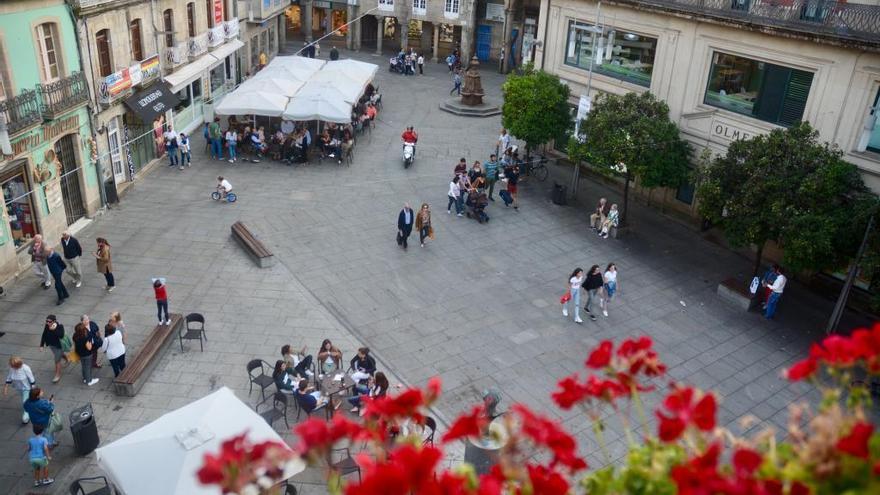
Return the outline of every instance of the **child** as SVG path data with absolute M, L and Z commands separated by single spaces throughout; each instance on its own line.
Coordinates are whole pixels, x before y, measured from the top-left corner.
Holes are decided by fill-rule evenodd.
M 179 166 L 179 170 L 183 170 L 185 164 L 187 167 L 191 166 L 191 153 L 188 136 L 184 133 L 180 133 L 179 147 L 180 159 Z
M 170 325 L 171 321 L 168 309 L 167 292 L 165 283 L 167 279 L 163 278 L 153 278 L 153 285 L 156 299 L 158 314 L 159 325 Z M 163 309 L 165 317 L 163 320 Z
M 54 479 L 49 477 L 48 463 L 51 458 L 49 450 L 49 442 L 43 435 L 44 427 L 41 425 L 34 425 L 33 428 L 35 435 L 28 440 L 29 458 L 30 463 L 34 471 L 34 487 L 48 485 L 53 483 Z

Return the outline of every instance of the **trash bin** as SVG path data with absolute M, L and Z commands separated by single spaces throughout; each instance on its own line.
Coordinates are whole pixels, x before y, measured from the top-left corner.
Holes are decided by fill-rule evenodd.
M 553 203 L 559 205 L 566 205 L 566 187 L 555 182 L 553 191 L 552 200 Z
M 70 431 L 73 438 L 75 451 L 82 456 L 87 455 L 96 449 L 100 442 L 92 407 L 90 403 L 73 410 L 69 413 Z
M 119 202 L 118 196 L 118 192 L 114 181 L 112 177 L 104 183 L 105 193 L 106 200 L 108 204 L 115 204 Z

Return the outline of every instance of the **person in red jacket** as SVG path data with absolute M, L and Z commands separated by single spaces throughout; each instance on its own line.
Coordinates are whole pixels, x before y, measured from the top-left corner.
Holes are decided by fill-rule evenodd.
M 166 278 L 157 278 L 153 280 L 153 284 L 156 300 L 158 313 L 159 325 L 170 325 L 171 321 L 168 309 Z M 163 317 L 163 309 L 164 311 L 164 320 Z
M 418 138 L 417 134 L 412 126 L 408 126 L 402 134 L 401 137 L 405 146 L 407 144 L 413 144 L 413 156 L 415 155 L 415 151 L 416 145 Z

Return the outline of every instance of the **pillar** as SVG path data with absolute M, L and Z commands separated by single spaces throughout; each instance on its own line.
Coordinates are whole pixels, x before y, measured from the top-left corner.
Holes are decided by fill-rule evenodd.
M 312 0 L 303 0 L 301 4 L 302 20 L 302 26 L 304 37 L 307 44 L 313 41 L 312 24 Z
M 333 30 L 332 8 L 324 8 L 325 29 L 323 35 L 329 35 Z
M 384 34 L 384 16 L 376 16 L 377 20 L 377 29 L 376 54 L 381 56 L 382 52 L 382 45 Z
M 404 18 L 399 19 L 398 26 L 400 29 L 400 50 L 405 52 L 408 48 L 408 41 L 409 19 L 406 17 L 402 17 Z
M 350 29 L 352 29 L 353 33 L 353 48 L 355 51 L 359 51 L 361 47 L 362 37 L 362 24 L 360 19 L 350 25 Z M 359 7 L 355 6 L 353 9 L 354 16 L 357 17 L 359 16 Z
M 474 33 L 473 30 L 473 24 L 469 23 L 467 26 L 462 26 L 461 33 L 461 40 L 460 44 L 461 50 L 461 64 L 464 69 L 468 66 L 470 59 L 473 54 L 471 51 L 472 47 Z
M 439 40 L 439 31 L 440 27 L 438 23 L 433 23 L 432 53 L 431 62 L 436 63 L 438 62 Z
M 354 49 L 354 34 L 355 28 L 357 23 L 353 23 L 348 25 L 346 36 L 346 47 L 349 51 Z M 348 5 L 346 9 L 346 22 L 350 22 L 354 19 L 356 15 L 354 6 Z
M 510 42 L 510 33 L 512 28 L 513 10 L 509 8 L 506 8 L 503 26 L 502 39 L 502 52 L 503 56 L 499 64 L 499 71 L 503 74 L 509 72 L 510 48 L 509 46 Z

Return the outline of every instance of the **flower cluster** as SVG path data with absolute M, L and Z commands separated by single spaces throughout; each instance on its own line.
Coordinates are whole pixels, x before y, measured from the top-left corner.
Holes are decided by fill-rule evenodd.
M 787 370 L 786 375 L 789 380 L 798 381 L 814 377 L 821 365 L 833 370 L 850 369 L 857 365 L 864 368 L 871 374 L 880 374 L 880 322 L 869 329 L 857 329 L 850 336 L 832 335 L 825 338 L 821 343 L 812 345 L 808 357 L 798 362 Z
M 283 444 L 271 441 L 256 443 L 249 442 L 245 433 L 222 442 L 219 454 L 206 454 L 203 466 L 198 470 L 197 475 L 201 483 L 219 485 L 224 494 L 233 493 L 239 494 L 250 493 L 257 493 L 274 485 L 278 479 L 282 479 L 288 464 L 294 461 L 296 455 L 290 448 Z
M 705 432 L 712 431 L 716 425 L 716 418 L 717 406 L 715 398 L 712 394 L 704 394 L 700 396 L 698 391 L 693 388 L 673 385 L 673 390 L 664 398 L 663 405 L 666 411 L 655 411 L 659 421 L 658 437 L 665 442 L 672 442 L 678 440 L 688 427 L 692 426 L 701 431 Z

